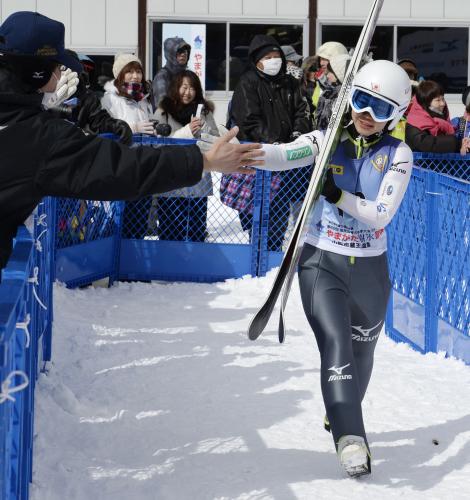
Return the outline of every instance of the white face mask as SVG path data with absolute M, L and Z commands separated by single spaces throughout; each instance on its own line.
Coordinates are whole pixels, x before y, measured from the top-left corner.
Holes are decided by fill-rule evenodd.
M 261 61 L 261 62 L 263 66 L 262 72 L 270 76 L 274 76 L 278 74 L 281 68 L 282 64 L 282 59 L 280 58 L 270 58 L 272 59 L 268 59 Z

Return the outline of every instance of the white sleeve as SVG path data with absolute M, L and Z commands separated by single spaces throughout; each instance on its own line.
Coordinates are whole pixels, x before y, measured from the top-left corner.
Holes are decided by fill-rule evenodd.
M 383 178 L 380 186 L 377 198 L 374 200 L 366 200 L 343 190 L 340 200 L 336 204 L 337 207 L 355 218 L 359 221 L 372 227 L 384 228 L 392 219 L 399 207 L 406 191 L 411 176 L 413 165 L 413 154 L 411 150 L 405 143 L 401 143 L 398 147 L 392 163 Z
M 261 157 L 266 163 L 262 166 L 257 168 L 273 171 L 280 171 L 303 167 L 313 164 L 318 153 L 324 136 L 322 132 L 315 130 L 315 131 L 299 136 L 296 140 L 290 143 L 274 145 L 270 144 L 263 144 L 262 150 L 265 152 L 265 156 Z

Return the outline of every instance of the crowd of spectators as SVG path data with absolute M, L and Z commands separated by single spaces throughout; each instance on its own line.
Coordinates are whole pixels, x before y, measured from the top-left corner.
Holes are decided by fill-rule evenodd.
M 248 64 L 237 83 L 227 113 L 227 127 L 239 126 L 238 139 L 243 141 L 275 143 L 290 142 L 300 135 L 315 129 L 326 130 L 351 57 L 351 51 L 340 42 L 328 41 L 319 47 L 314 55 L 304 57 L 291 45 L 281 45 L 271 36 L 260 34 L 252 39 L 248 52 Z M 153 81 L 146 81 L 143 65 L 137 56 L 129 53 L 117 54 L 112 67 L 113 78 L 103 82 L 103 95 L 91 91 L 88 74 L 93 68 L 93 61 L 89 57 L 72 53 L 81 62 L 83 69 L 77 94 L 79 104 L 72 108 L 72 118 L 88 133 L 114 132 L 125 143 L 130 144 L 132 134 L 169 135 L 175 138 L 198 138 L 203 131 L 218 136 L 224 130 L 214 119 L 215 104 L 206 99 L 198 76 L 188 69 L 191 55 L 191 45 L 179 36 L 164 40 L 165 65 L 154 75 Z M 441 83 L 421 77 L 416 62 L 406 57 L 397 63 L 407 72 L 412 85 L 413 97 L 405 116 L 391 134 L 406 141 L 413 151 L 429 153 L 459 153 L 465 155 L 470 152 L 470 86 L 462 91 L 463 115 L 451 120 Z M 144 217 L 162 240 L 186 240 L 200 242 L 206 239 L 208 197 L 214 193 L 211 174 L 206 173 L 197 185 L 135 202 L 127 202 L 124 214 L 124 237 L 141 238 L 147 235 L 147 224 L 135 224 L 135 219 Z M 273 174 L 271 186 L 270 225 L 268 229 L 268 249 L 277 251 L 282 249 L 290 215 L 295 216 L 308 187 L 312 166 L 302 169 Z M 252 237 L 254 176 L 235 175 L 223 176 L 220 191 L 222 202 L 237 210 L 242 228 Z M 363 62 L 373 59 L 371 54 Z

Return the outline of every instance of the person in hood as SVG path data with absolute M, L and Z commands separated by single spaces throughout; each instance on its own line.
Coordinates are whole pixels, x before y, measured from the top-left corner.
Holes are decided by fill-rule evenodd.
M 152 83 L 153 99 L 153 105 L 155 109 L 158 108 L 160 101 L 167 95 L 169 86 L 172 78 L 178 73 L 187 69 L 187 66 L 191 51 L 191 47 L 183 38 L 177 37 L 170 38 L 167 38 L 164 42 L 164 51 L 166 62 L 165 66 L 160 69 L 156 74 Z
M 265 35 L 256 35 L 249 46 L 249 68 L 240 78 L 234 92 L 230 108 L 229 122 L 239 126 L 238 139 L 246 141 L 272 143 L 286 143 L 311 130 L 311 126 L 307 103 L 302 94 L 300 82 L 290 75 L 286 74 L 286 60 L 281 47 L 273 37 Z M 290 210 L 289 203 L 302 200 L 305 195 L 311 172 L 311 167 L 295 171 L 283 172 L 279 189 L 270 207 L 270 218 L 268 234 L 268 250 L 281 251 L 285 233 L 287 229 Z M 246 231 L 251 229 L 252 215 L 239 212 L 242 226 Z
M 89 64 L 82 63 L 77 53 L 71 50 L 66 50 L 67 54 L 75 58 L 80 64 L 82 69 L 78 75 L 79 81 L 76 92 L 72 97 L 70 106 L 65 108 L 66 115 L 64 117 L 68 117 L 87 133 L 96 134 L 111 133 L 117 135 L 122 143 L 128 145 L 132 144 L 132 130 L 125 121 L 111 117 L 107 111 L 103 109 L 99 97 L 90 89 L 89 70 L 91 61 L 88 57 L 84 62 Z
M 95 136 L 87 136 L 75 124 L 59 118 L 45 108 L 45 104 L 59 103 L 74 93 L 78 82 L 77 73 L 81 68 L 75 59 L 64 52 L 64 24 L 34 12 L 18 12 L 9 16 L 0 27 L 0 148 L 2 155 L 0 166 L 0 270 L 7 263 L 18 228 L 45 195 L 94 200 L 127 200 L 189 186 L 200 182 L 203 171 L 246 172 L 241 166 L 259 164 L 251 157 L 260 155 L 259 145 L 228 144 L 238 130 L 236 128 L 203 153 L 197 145 L 168 147 L 156 149 L 144 147 L 132 149 L 113 141 Z M 61 73 L 61 65 L 69 68 Z
M 454 134 L 454 128 L 451 123 L 449 117 L 449 111 L 444 96 L 444 92 L 441 86 L 436 82 L 430 80 L 426 80 L 419 83 L 407 114 L 406 135 L 406 142 L 413 151 L 440 153 L 451 153 L 458 152 L 460 148 L 460 142 Z

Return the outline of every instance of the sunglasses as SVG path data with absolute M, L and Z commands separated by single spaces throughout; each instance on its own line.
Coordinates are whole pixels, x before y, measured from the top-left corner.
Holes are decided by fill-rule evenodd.
M 376 122 L 385 122 L 391 120 L 396 114 L 398 107 L 396 104 L 381 97 L 378 97 L 358 88 L 353 88 L 350 98 L 350 103 L 354 111 L 358 113 L 365 112 L 369 112 Z

